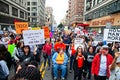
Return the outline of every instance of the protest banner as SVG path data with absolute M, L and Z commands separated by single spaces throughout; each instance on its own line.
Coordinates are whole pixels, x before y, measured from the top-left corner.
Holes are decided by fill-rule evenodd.
M 48 26 L 45 26 L 43 27 L 44 31 L 44 37 L 46 38 L 50 38 L 50 30 Z
M 28 30 L 28 22 L 15 22 L 15 27 L 17 35 L 18 34 L 23 34 L 21 33 L 25 30 Z
M 26 30 L 28 31 L 23 31 L 23 37 L 25 45 L 31 45 L 44 44 L 45 43 L 44 36 L 44 30 Z
M 104 29 L 104 39 L 105 41 L 109 41 L 116 42 L 114 41 L 119 42 L 120 42 L 120 29 Z
M 82 46 L 83 48 L 83 44 L 81 43 L 83 43 L 83 39 L 79 38 L 75 38 L 75 39 L 74 43 L 75 47 L 74 46 L 75 50 L 80 46 Z

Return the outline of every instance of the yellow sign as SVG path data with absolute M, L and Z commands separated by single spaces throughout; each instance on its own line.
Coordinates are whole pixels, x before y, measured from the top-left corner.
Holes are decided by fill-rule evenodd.
M 21 33 L 25 30 L 28 30 L 28 22 L 15 22 L 15 27 L 17 35 L 18 34 L 23 34 Z
M 31 29 L 33 30 L 40 30 L 40 27 L 35 27 L 33 28 Z

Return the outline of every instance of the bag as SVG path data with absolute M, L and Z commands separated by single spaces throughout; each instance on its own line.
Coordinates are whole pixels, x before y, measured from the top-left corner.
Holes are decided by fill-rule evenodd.
M 43 52 L 43 57 L 46 58 L 48 57 L 47 53 Z

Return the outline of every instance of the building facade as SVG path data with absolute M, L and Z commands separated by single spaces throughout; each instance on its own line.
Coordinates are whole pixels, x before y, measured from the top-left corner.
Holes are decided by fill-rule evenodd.
M 26 5 L 26 0 L 0 0 L 0 29 L 6 28 L 6 29 L 10 26 L 14 28 L 14 22 L 19 21 L 19 22 L 22 21 L 27 21 L 28 19 L 27 15 L 28 17 L 28 13 Z
M 46 0 L 27 0 L 27 9 L 29 12 L 28 17 L 29 15 L 28 19 L 30 23 L 31 28 L 33 25 L 34 27 L 39 26 L 44 26 L 45 24 L 45 4 Z
M 53 11 L 52 7 L 47 7 L 45 8 L 46 20 L 46 24 L 47 26 L 51 26 L 53 23 L 54 22 L 53 17 Z
M 75 24 L 79 24 L 83 23 L 83 19 L 84 5 L 84 0 L 69 0 L 69 7 L 68 12 L 69 24 L 71 25 Z
M 120 26 L 120 0 L 85 0 L 85 10 L 84 14 L 86 23 L 90 24 L 89 25 L 89 27 L 91 30 L 95 30 L 99 32 L 103 32 L 103 30 L 108 24 L 114 28 L 119 28 Z

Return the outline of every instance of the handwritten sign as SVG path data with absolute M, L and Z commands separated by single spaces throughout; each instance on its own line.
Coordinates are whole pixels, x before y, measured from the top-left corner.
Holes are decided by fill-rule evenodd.
M 23 34 L 21 33 L 25 30 L 28 30 L 28 22 L 15 22 L 15 27 L 17 35 L 18 34 Z
M 28 31 L 23 31 L 23 37 L 25 45 L 31 45 L 44 44 L 45 43 L 44 36 L 44 30 L 26 30 Z

